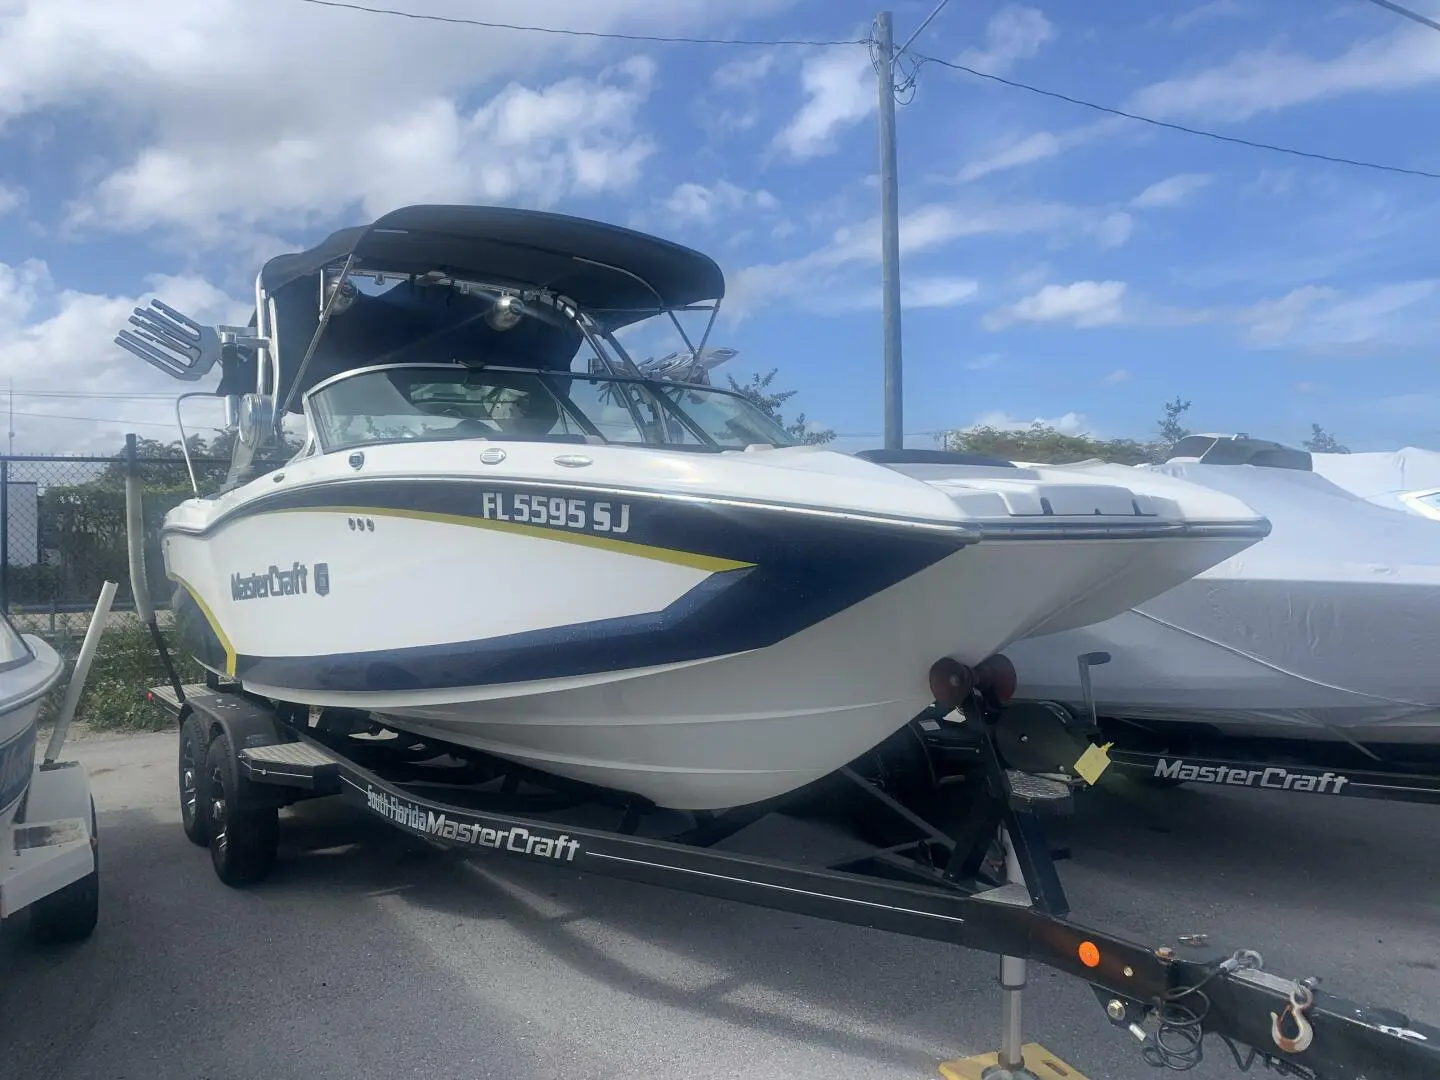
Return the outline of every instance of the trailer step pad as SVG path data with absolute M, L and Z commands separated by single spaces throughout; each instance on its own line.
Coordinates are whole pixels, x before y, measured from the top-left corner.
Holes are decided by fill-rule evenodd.
M 341 763 L 323 748 L 303 740 L 242 748 L 236 756 L 250 781 L 263 784 L 302 788 L 318 793 L 332 793 L 338 790 Z
M 1027 1043 L 1022 1048 L 1022 1057 L 1029 1075 L 1038 1080 L 1086 1080 L 1085 1075 L 1036 1043 Z M 939 1067 L 940 1074 L 948 1080 L 982 1080 L 986 1070 L 998 1067 L 998 1053 L 993 1051 L 986 1054 L 944 1062 Z M 1016 1077 L 1027 1077 L 1027 1073 L 1017 1073 Z
M 149 688 L 149 696 L 171 712 L 178 713 L 181 707 L 181 703 L 172 686 L 167 684 Z M 181 687 L 187 699 L 196 696 L 211 693 L 210 688 L 202 684 L 186 684 Z
M 298 741 L 241 749 L 240 756 L 253 763 L 288 765 L 313 769 L 336 764 L 336 759 L 325 751 L 310 744 Z
M 1073 812 L 1073 796 L 1070 788 L 1063 782 L 1015 770 L 1007 770 L 1007 776 L 1011 789 L 1011 804 L 1017 810 L 1026 810 L 1048 816 L 1067 816 Z

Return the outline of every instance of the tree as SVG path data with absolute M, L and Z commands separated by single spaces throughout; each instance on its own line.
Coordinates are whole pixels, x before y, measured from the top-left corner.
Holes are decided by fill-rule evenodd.
M 1347 454 L 1351 453 L 1350 449 L 1339 442 L 1335 436 L 1316 423 L 1312 423 L 1312 434 L 1310 439 L 1305 440 L 1302 444 L 1305 449 L 1313 453 L 1328 453 Z
M 737 383 L 733 376 L 727 375 L 731 389 L 745 396 L 785 429 L 792 437 L 805 444 L 814 445 L 829 443 L 837 437 L 832 429 L 811 430 L 803 412 L 799 413 L 793 422 L 787 423 L 780 412 L 780 406 L 796 394 L 795 390 L 775 392 L 767 390 L 779 370 L 773 367 L 766 375 L 753 373 L 746 384 Z
M 1164 405 L 1164 417 L 1158 426 L 1158 438 L 1149 441 L 1121 438 L 1104 440 L 1085 434 L 1064 433 L 1053 427 L 1036 421 L 1027 428 L 1008 429 L 985 426 L 945 432 L 940 437 L 941 446 L 947 450 L 989 454 L 1008 460 L 1031 462 L 1037 464 L 1062 464 L 1094 459 L 1120 464 L 1132 465 L 1164 462 L 1177 442 L 1192 433 L 1180 423 L 1180 418 L 1191 406 L 1191 402 L 1178 397 Z
M 1037 421 L 1025 429 L 1008 429 L 985 426 L 947 432 L 941 436 L 942 447 L 947 450 L 987 454 L 1008 460 L 1047 464 L 1062 464 L 1094 459 L 1129 465 L 1144 463 L 1153 460 L 1153 446 L 1128 439 L 1100 440 L 1087 435 L 1066 433 Z
M 1191 434 L 1190 430 L 1181 425 L 1179 418 L 1190 409 L 1191 403 L 1188 399 L 1182 401 L 1178 395 L 1174 400 L 1163 405 L 1165 417 L 1158 426 L 1161 446 L 1167 452 L 1177 443 Z

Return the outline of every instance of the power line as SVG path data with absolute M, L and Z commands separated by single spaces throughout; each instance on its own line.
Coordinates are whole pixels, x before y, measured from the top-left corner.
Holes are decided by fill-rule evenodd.
M 912 65 L 896 89 L 901 94 L 913 92 L 919 68 L 929 62 L 1010 87 L 1121 118 L 1216 141 L 1306 159 L 1428 179 L 1440 179 L 1440 173 L 1315 152 L 1223 134 L 1141 115 L 974 69 L 959 63 L 906 50 L 895 58 L 897 68 L 908 60 Z M 297 0 L 313 6 L 429 22 L 516 32 L 540 33 L 560 36 L 637 42 L 758 47 L 812 47 L 865 46 L 873 51 L 878 43 L 871 37 L 852 39 L 730 39 L 592 31 L 512 23 L 424 13 L 354 3 L 347 0 Z M 1389 0 L 1370 1 L 1440 31 L 1440 24 Z M 947 4 L 942 0 L 921 26 L 922 30 Z
M 948 5 L 948 0 L 939 0 L 938 4 L 911 34 L 895 53 L 896 59 L 905 54 L 910 47 L 927 27 L 941 12 Z
M 1037 87 L 974 69 L 958 63 L 917 54 L 917 66 L 932 63 L 1018 89 L 1112 115 L 1183 133 L 1247 147 L 1309 159 L 1387 172 L 1440 180 L 1440 173 L 1324 154 L 1231 136 L 1161 120 L 1084 100 L 1058 92 Z
M 143 401 L 148 400 L 173 401 L 175 395 L 163 393 L 92 392 L 41 389 L 37 390 L 18 390 L 8 391 L 11 396 L 17 397 L 48 398 L 75 400 L 127 400 Z
M 31 420 L 61 420 L 120 425 L 144 426 L 148 427 L 174 429 L 176 425 L 173 421 L 165 423 L 154 421 L 145 421 L 126 418 L 82 416 L 62 414 L 21 412 L 16 416 Z M 204 424 L 194 426 L 208 430 Z
M 1440 31 L 1440 22 L 1423 15 L 1389 0 L 1369 0 L 1374 4 L 1387 9 L 1404 17 L 1435 30 Z
M 606 32 L 505 23 L 464 17 L 446 16 L 364 5 L 336 0 L 299 0 L 299 2 L 321 7 L 432 22 L 520 32 L 542 33 L 561 36 L 640 42 L 763 47 L 796 46 L 813 47 L 868 45 L 868 39 L 829 40 L 776 39 L 770 40 L 748 39 L 727 39 Z

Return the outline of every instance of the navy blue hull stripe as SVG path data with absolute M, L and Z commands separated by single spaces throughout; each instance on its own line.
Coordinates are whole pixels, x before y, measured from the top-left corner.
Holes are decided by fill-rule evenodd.
M 955 538 L 734 507 L 630 499 L 628 541 L 749 564 L 712 575 L 662 611 L 462 642 L 373 652 L 282 657 L 236 653 L 234 675 L 260 684 L 306 691 L 382 692 L 484 685 L 585 675 L 701 659 L 765 647 L 795 634 L 929 567 L 962 546 Z M 296 491 L 281 505 L 267 499 L 267 509 L 286 510 L 330 505 L 452 515 L 475 514 L 485 509 L 483 483 L 465 481 L 409 482 L 390 484 L 375 482 Z M 225 648 L 199 606 L 178 583 L 173 606 L 182 638 L 202 664 L 225 671 Z M 479 566 L 498 574 L 519 569 L 485 565 L 486 533 L 475 529 L 476 560 L 462 567 L 434 566 L 437 576 L 454 572 L 454 603 L 481 608 L 487 601 Z M 325 625 L 324 596 L 306 596 L 289 618 L 314 617 L 317 631 Z M 347 583 L 332 573 L 329 590 L 337 594 Z M 543 562 L 533 569 L 543 580 Z M 885 648 L 883 635 L 873 647 Z

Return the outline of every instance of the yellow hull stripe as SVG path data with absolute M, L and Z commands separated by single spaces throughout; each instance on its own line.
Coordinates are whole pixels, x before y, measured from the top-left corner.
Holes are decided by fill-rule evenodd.
M 198 592 L 191 584 L 172 572 L 166 575 L 184 588 L 201 612 L 224 650 L 225 658 L 225 675 L 235 677 L 236 661 L 236 650 L 221 626 L 214 613 Z
M 316 506 L 277 510 L 270 513 L 333 513 L 356 517 L 389 517 L 477 528 L 594 548 L 714 573 L 752 567 L 756 564 L 648 545 L 575 531 L 553 529 L 521 523 L 462 515 L 402 509 L 336 506 Z

